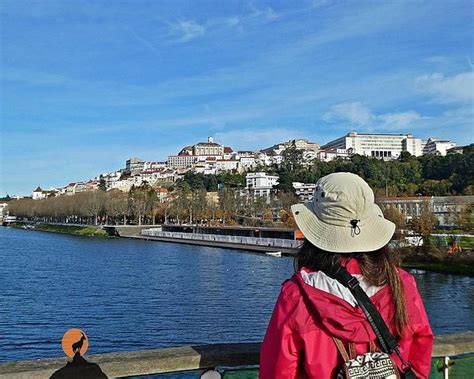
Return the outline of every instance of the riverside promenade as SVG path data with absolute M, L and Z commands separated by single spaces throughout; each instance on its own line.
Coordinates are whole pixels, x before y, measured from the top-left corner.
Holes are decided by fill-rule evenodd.
M 105 226 L 104 229 L 110 234 L 126 238 L 165 242 L 217 247 L 244 250 L 263 253 L 279 252 L 283 255 L 295 255 L 298 248 L 303 241 L 293 239 L 285 238 L 254 237 L 234 235 L 227 235 L 203 233 L 191 233 L 171 231 L 163 231 L 161 226 L 155 226 L 153 227 L 149 226 Z M 271 228 L 253 228 L 261 234 L 267 230 L 275 230 Z

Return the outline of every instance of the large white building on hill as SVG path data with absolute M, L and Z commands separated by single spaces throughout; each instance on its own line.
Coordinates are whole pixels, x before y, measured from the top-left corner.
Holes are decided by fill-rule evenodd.
M 421 156 L 423 152 L 423 140 L 416 138 L 411 134 L 363 134 L 352 132 L 344 136 L 329 142 L 322 147 L 322 149 L 342 149 L 347 150 L 349 154 L 357 154 L 372 157 L 387 159 L 395 159 L 399 157 L 402 151 L 406 151 L 415 156 Z
M 431 154 L 445 156 L 447 155 L 447 151 L 457 146 L 454 142 L 446 140 L 442 140 L 435 138 L 429 138 L 426 142 L 423 148 L 423 154 Z
M 344 136 L 329 142 L 322 146 L 323 150 L 333 149 L 346 150 L 349 155 L 356 154 L 388 160 L 393 159 L 397 159 L 404 150 L 414 156 L 420 156 L 426 154 L 446 155 L 448 150 L 456 146 L 455 142 L 431 138 L 424 140 L 415 137 L 411 134 L 366 134 L 351 132 Z
M 246 176 L 246 190 L 255 195 L 256 196 L 269 196 L 270 194 L 278 184 L 279 177 L 275 175 L 270 175 L 264 172 L 255 172 L 253 173 L 248 173 Z
M 193 168 L 198 162 L 202 162 L 206 160 L 206 158 L 213 157 L 217 160 L 222 160 L 230 157 L 233 151 L 230 147 L 224 146 L 215 142 L 212 137 L 209 137 L 207 142 L 200 142 L 191 146 L 186 146 L 176 155 L 172 155 L 168 157 L 168 166 L 172 168 Z

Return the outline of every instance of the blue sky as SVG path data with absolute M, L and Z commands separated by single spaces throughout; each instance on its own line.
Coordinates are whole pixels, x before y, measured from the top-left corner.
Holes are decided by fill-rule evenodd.
M 37 185 L 47 188 L 93 177 L 100 173 L 121 168 L 128 157 L 137 156 L 147 160 L 164 160 L 183 146 L 214 136 L 215 140 L 237 149 L 262 148 L 292 138 L 307 138 L 321 144 L 351 131 L 403 133 L 408 132 L 423 138 L 433 136 L 451 139 L 460 144 L 473 143 L 474 115 L 473 31 L 474 9 L 473 1 L 273 1 L 154 1 L 136 0 L 98 1 L 2 0 L 0 4 L 1 28 L 1 163 L 0 194 L 30 194 Z

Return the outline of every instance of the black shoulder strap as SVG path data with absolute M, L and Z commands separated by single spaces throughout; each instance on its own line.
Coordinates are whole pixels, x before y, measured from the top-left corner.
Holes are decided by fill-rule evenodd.
M 369 297 L 359 285 L 359 281 L 346 270 L 343 266 L 339 265 L 333 272 L 329 272 L 328 275 L 339 281 L 350 290 L 362 310 L 366 316 L 378 339 L 382 350 L 387 353 L 393 353 L 398 346 L 398 342 L 389 330 L 385 322 Z
M 412 370 L 409 362 L 406 362 L 400 354 L 399 345 L 397 341 L 390 331 L 387 325 L 373 303 L 368 296 L 360 286 L 359 281 L 346 270 L 347 269 L 341 265 L 337 265 L 332 272 L 328 272 L 327 274 L 340 282 L 350 290 L 362 310 L 366 316 L 377 337 L 382 350 L 387 353 L 396 353 L 399 357 L 405 367 L 404 373 L 406 378 L 416 378 L 416 377 Z

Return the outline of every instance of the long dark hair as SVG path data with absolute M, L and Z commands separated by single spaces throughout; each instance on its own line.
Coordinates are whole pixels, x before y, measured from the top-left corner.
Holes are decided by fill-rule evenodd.
M 340 264 L 344 260 L 352 257 L 358 260 L 363 277 L 372 285 L 378 286 L 389 285 L 395 306 L 395 315 L 396 335 L 401 336 L 405 328 L 408 324 L 408 319 L 403 286 L 397 268 L 399 261 L 395 254 L 391 254 L 387 246 L 372 252 L 338 254 L 322 250 L 305 240 L 295 259 L 295 270 L 299 271 L 304 267 L 316 271 L 330 272 L 334 266 Z

